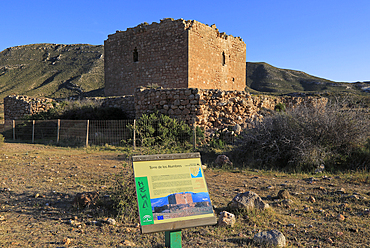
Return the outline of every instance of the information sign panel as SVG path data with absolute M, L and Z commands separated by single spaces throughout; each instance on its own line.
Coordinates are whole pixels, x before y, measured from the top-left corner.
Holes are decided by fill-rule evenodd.
M 184 228 L 199 226 L 216 224 L 216 218 L 214 214 L 203 171 L 199 153 L 188 153 L 184 154 L 169 154 L 153 155 L 133 156 L 133 164 L 138 202 L 140 221 L 142 233 L 146 233 L 162 231 L 178 230 Z

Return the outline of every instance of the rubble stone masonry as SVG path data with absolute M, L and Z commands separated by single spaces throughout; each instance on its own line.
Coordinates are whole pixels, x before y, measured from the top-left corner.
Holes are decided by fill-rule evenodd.
M 51 108 L 54 108 L 58 103 L 56 100 L 48 98 L 32 98 L 27 96 L 21 95 L 11 95 L 4 98 L 4 120 L 12 120 L 23 119 L 25 116 L 47 111 Z M 133 119 L 135 118 L 135 113 L 134 96 L 122 96 L 120 97 L 108 97 L 104 98 L 100 97 L 95 97 L 87 98 L 93 100 L 100 101 L 102 107 L 110 107 L 121 108 L 126 114 L 128 118 Z
M 137 89 L 135 92 L 135 101 L 136 119 L 142 115 L 156 111 L 174 118 L 185 120 L 188 124 L 192 124 L 194 119 L 196 125 L 205 129 L 212 128 L 222 128 L 226 126 L 234 126 L 238 124 L 242 127 L 248 127 L 248 124 L 255 120 L 262 120 L 263 116 L 259 113 L 261 109 L 274 110 L 276 105 L 283 102 L 287 108 L 293 108 L 299 105 L 304 104 L 314 107 L 324 107 L 327 103 L 327 98 L 306 96 L 308 97 L 294 97 L 288 96 L 280 97 L 260 95 L 256 96 L 252 95 L 243 91 L 234 91 L 212 90 L 193 88 L 188 89 Z
M 46 111 L 51 108 L 54 108 L 53 103 L 54 100 L 46 98 L 32 98 L 27 96 L 11 95 L 4 98 L 4 119 L 8 120 L 12 120 L 21 119 L 25 117 L 23 116 L 29 115 L 36 114 L 34 113 Z
M 141 24 L 133 28 L 129 28 L 125 31 L 118 31 L 114 34 L 108 36 L 108 39 L 104 42 L 105 56 L 104 66 L 105 70 L 105 96 L 132 95 L 137 87 L 156 84 L 165 88 L 199 88 L 203 89 L 244 90 L 246 83 L 246 46 L 241 38 L 228 35 L 219 32 L 215 25 L 209 26 L 196 21 L 175 20 L 169 19 L 162 19 L 160 23 Z
M 194 88 L 172 89 L 143 89 L 137 88 L 135 92 L 134 96 L 112 97 L 104 98 L 91 98 L 102 101 L 102 107 L 117 107 L 122 109 L 127 114 L 130 119 L 137 118 L 143 115 L 157 111 L 170 117 L 184 120 L 187 124 L 193 124 L 194 119 L 196 125 L 205 129 L 214 128 L 223 128 L 227 126 L 234 126 L 238 123 L 242 128 L 246 128 L 253 120 L 262 120 L 263 118 L 260 111 L 263 109 L 274 110 L 276 105 L 283 102 L 287 108 L 293 108 L 299 105 L 304 104 L 318 108 L 326 106 L 327 102 L 327 98 L 315 97 L 298 97 L 286 96 L 282 97 L 259 95 L 252 95 L 243 91 L 234 91 L 212 90 Z M 5 119 L 20 119 L 27 115 L 47 110 L 53 107 L 54 100 L 45 98 L 32 98 L 25 96 L 12 95 L 4 98 L 4 107 Z

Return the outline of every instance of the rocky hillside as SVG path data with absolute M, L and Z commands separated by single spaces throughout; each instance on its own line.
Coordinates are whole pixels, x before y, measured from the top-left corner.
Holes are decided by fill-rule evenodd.
M 316 92 L 320 93 L 327 92 L 343 92 L 357 94 L 364 93 L 370 87 L 370 83 L 343 83 L 331 81 L 326 79 L 313 76 L 301 71 L 276 68 L 264 62 L 257 63 L 247 62 L 247 89 L 249 89 L 261 92 L 267 92 L 281 94 L 309 92 L 311 93 Z
M 0 100 L 6 96 L 14 93 L 32 96 L 42 96 L 54 98 L 62 98 L 74 95 L 102 95 L 104 86 L 104 58 L 103 54 L 104 50 L 103 46 L 96 46 L 81 44 L 71 45 L 49 44 L 34 44 L 22 46 L 12 47 L 5 50 L 0 53 Z

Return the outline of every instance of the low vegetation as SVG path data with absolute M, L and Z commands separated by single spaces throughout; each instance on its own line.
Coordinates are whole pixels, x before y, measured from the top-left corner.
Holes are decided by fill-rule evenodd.
M 312 172 L 321 165 L 324 165 L 326 170 L 332 171 L 353 170 L 369 170 L 370 158 L 370 122 L 369 113 L 367 108 L 350 107 L 342 102 L 332 102 L 325 108 L 314 108 L 303 106 L 293 109 L 286 110 L 286 112 L 280 112 L 264 118 L 264 121 L 255 123 L 255 127 L 244 132 L 239 138 L 238 143 L 230 154 L 240 164 L 257 168 L 274 169 L 281 169 L 293 172 Z
M 100 100 L 95 100 L 85 99 L 83 100 L 66 100 L 59 103 L 55 104 L 54 108 L 49 109 L 48 111 L 42 112 L 37 113 L 26 117 L 26 119 L 37 120 L 53 120 L 57 119 L 78 120 L 120 120 L 127 119 L 127 115 L 120 108 L 110 107 L 103 107 Z

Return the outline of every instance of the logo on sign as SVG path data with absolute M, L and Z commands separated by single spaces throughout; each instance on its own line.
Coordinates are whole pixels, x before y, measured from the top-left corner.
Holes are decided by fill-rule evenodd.
M 148 215 L 145 215 L 142 217 L 143 221 L 144 222 L 148 222 L 152 221 L 152 216 Z

